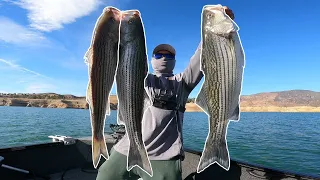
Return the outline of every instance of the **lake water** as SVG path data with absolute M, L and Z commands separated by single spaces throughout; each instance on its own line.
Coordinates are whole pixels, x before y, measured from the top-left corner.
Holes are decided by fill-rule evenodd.
M 320 113 L 241 113 L 241 118 L 239 122 L 230 122 L 227 136 L 227 140 L 231 158 L 237 160 L 258 164 L 269 167 L 298 172 L 299 173 L 320 175 Z M 75 137 L 91 136 L 91 128 L 89 114 L 89 110 L 73 109 L 57 109 L 14 107 L 0 107 L 0 148 L 10 147 L 14 146 L 50 142 L 49 135 L 65 135 Z M 186 112 L 184 120 L 184 144 L 186 148 L 202 151 L 203 146 L 208 132 L 208 119 L 205 113 L 199 112 Z M 106 131 L 110 130 L 108 124 L 112 123 L 116 124 L 116 111 L 112 111 L 111 116 L 107 121 Z

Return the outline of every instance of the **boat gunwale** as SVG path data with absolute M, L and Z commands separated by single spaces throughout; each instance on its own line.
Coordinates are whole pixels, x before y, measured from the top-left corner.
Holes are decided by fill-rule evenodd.
M 254 170 L 262 171 L 266 173 L 270 173 L 275 174 L 284 175 L 288 177 L 301 178 L 305 178 L 320 179 L 320 176 L 319 176 L 315 174 L 306 174 L 292 171 L 277 169 L 279 168 L 273 168 L 256 163 L 249 163 L 249 162 L 233 158 L 230 158 L 230 163 L 235 163 L 238 165 L 247 169 Z M 199 151 L 186 148 L 184 148 L 184 151 L 187 152 L 201 156 L 202 152 Z
M 304 179 L 307 178 L 316 179 L 320 179 L 320 176 L 319 176 L 315 174 L 308 174 L 297 172 L 285 170 L 282 170 L 277 168 L 273 168 L 259 164 L 255 163 L 251 163 L 233 158 L 230 158 L 230 163 L 235 163 L 241 167 L 247 168 L 247 172 L 249 170 L 255 170 L 264 172 L 267 174 L 275 174 L 281 176 L 289 177 L 294 178 L 300 178 Z M 66 145 L 62 142 L 50 142 L 34 144 L 15 146 L 3 148 L 0 148 L 0 155 L 1 157 L 1 153 L 5 153 L 12 152 L 21 151 L 40 148 L 50 147 L 67 146 L 71 146 L 76 145 L 79 141 L 84 142 L 91 142 L 91 140 L 90 136 L 83 136 L 85 137 L 75 138 L 75 142 L 74 144 Z M 184 152 L 190 153 L 196 155 L 200 157 L 202 153 L 202 152 L 188 148 L 184 148 Z M 107 133 L 105 134 L 117 140 L 111 135 L 114 134 L 118 134 L 116 133 Z M 113 144 L 115 143 L 110 143 Z
M 42 143 L 32 144 L 22 145 L 12 146 L 8 147 L 0 148 L 0 153 L 4 153 L 16 151 L 20 151 L 24 150 L 40 148 L 47 147 L 64 146 L 64 143 L 62 142 L 46 142 Z

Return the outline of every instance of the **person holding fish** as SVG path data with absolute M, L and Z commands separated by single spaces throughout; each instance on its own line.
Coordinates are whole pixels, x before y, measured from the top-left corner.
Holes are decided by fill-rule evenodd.
M 143 139 L 153 171 L 153 176 L 151 177 L 138 167 L 134 167 L 131 171 L 127 172 L 127 156 L 130 142 L 127 133 L 112 149 L 109 159 L 100 166 L 96 180 L 110 180 L 137 179 L 141 178 L 144 180 L 152 179 L 157 180 L 165 179 L 178 180 L 182 179 L 182 174 L 181 163 L 184 159 L 183 141 L 182 132 L 182 126 L 186 102 L 190 93 L 196 86 L 204 76 L 200 68 L 201 43 L 198 47 L 194 54 L 191 58 L 188 66 L 182 73 L 172 74 L 176 63 L 176 53 L 175 48 L 168 44 L 160 44 L 154 48 L 151 63 L 155 74 L 148 74 L 145 85 L 147 93 L 152 100 L 152 104 L 145 111 L 143 117 Z M 231 9 L 225 6 L 224 7 L 226 14 L 232 19 L 234 19 L 234 15 Z

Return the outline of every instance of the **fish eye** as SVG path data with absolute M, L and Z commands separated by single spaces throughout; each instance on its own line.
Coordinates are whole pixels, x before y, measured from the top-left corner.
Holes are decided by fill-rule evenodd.
M 114 17 L 110 17 L 111 22 L 115 22 L 116 21 Z
M 129 19 L 128 24 L 132 24 L 134 22 L 133 19 Z

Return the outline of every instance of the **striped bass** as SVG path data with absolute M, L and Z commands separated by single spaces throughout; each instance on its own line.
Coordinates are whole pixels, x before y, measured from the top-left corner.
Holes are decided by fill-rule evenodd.
M 221 5 L 207 5 L 203 7 L 202 14 L 201 34 L 202 38 L 201 66 L 200 68 L 204 75 L 204 82 L 196 99 L 196 104 L 208 115 L 209 127 L 209 132 L 204 147 L 203 152 L 198 165 L 197 172 L 200 173 L 212 164 L 216 163 L 223 168 L 228 171 L 230 167 L 230 160 L 226 137 L 229 120 L 239 121 L 240 117 L 240 97 L 242 86 L 243 72 L 245 64 L 245 58 L 244 53 L 238 32 L 239 28 L 235 22 L 227 15 Z
M 93 33 L 91 44 L 85 56 L 86 62 L 88 66 L 89 83 L 87 88 L 86 99 L 89 105 L 90 116 L 92 129 L 92 158 L 94 167 L 96 168 L 100 160 L 101 154 L 105 159 L 109 160 L 109 155 L 104 136 L 105 117 L 110 115 L 110 108 L 109 95 L 115 78 L 115 74 L 117 66 L 118 56 L 119 30 L 121 16 L 118 9 L 111 7 L 106 7 L 96 23 Z
M 127 158 L 127 170 L 130 171 L 135 165 L 152 177 L 153 173 L 150 162 L 142 137 L 142 123 L 143 115 L 146 109 L 145 104 L 146 98 L 145 81 L 148 71 L 148 67 L 145 37 L 144 28 L 140 12 L 137 10 L 130 10 L 126 11 L 122 11 L 122 16 L 120 26 L 120 35 L 119 60 L 117 69 L 116 80 L 118 104 L 118 123 L 124 123 L 130 146 L 129 147 Z

